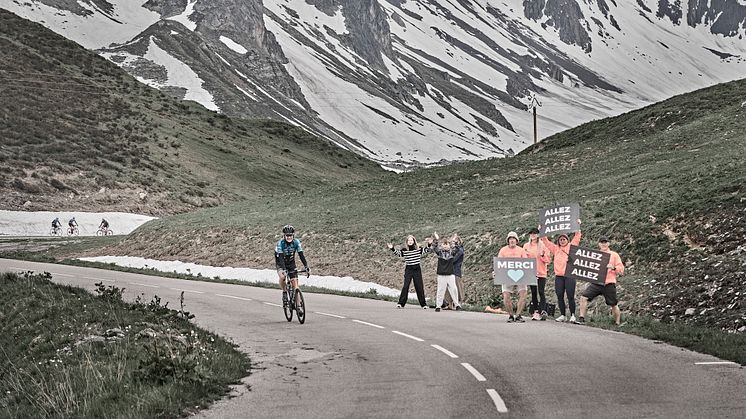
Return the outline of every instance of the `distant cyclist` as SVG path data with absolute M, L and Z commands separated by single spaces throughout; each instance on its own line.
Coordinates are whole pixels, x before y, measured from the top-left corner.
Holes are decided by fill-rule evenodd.
M 306 270 L 307 277 L 310 276 L 310 269 L 304 255 L 300 240 L 295 238 L 295 231 L 293 225 L 285 225 L 282 230 L 284 237 L 278 241 L 275 251 L 275 258 L 279 279 L 279 285 L 283 292 L 283 304 L 287 303 L 288 297 L 284 291 L 285 275 L 285 270 L 289 274 L 293 288 L 298 289 L 298 274 L 296 266 L 295 255 L 297 253 Z
M 61 223 L 58 216 L 52 222 L 52 228 L 57 229 L 61 227 Z
M 99 229 L 102 230 L 108 230 L 109 226 L 109 225 L 108 221 L 102 218 L 101 222 L 99 226 Z
M 74 216 L 69 220 L 68 224 L 71 229 L 72 229 L 78 226 L 78 224 Z

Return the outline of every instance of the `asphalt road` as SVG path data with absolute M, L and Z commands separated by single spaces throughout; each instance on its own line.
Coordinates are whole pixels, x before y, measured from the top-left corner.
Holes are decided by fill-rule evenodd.
M 157 295 L 175 305 L 181 290 L 185 291 L 186 309 L 196 315 L 195 322 L 232 340 L 252 359 L 252 373 L 232 398 L 225 399 L 197 416 L 208 418 L 243 418 L 300 417 L 304 418 L 393 417 L 649 417 L 726 417 L 743 418 L 746 414 L 746 368 L 705 355 L 625 334 L 551 321 L 508 324 L 505 316 L 479 313 L 424 310 L 415 305 L 396 310 L 394 303 L 320 294 L 304 293 L 308 312 L 306 323 L 286 322 L 280 305 L 280 290 L 166 278 L 86 268 L 0 259 L 0 270 L 51 272 L 55 281 L 91 289 L 99 281 L 126 288 L 126 298 Z

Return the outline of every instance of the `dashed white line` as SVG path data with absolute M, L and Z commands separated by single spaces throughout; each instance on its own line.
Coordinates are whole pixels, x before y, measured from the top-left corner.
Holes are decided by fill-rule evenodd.
M 236 299 L 246 301 L 251 301 L 253 300 L 249 298 L 245 298 L 236 296 L 219 294 L 215 294 L 216 296 L 220 296 L 222 297 Z
M 65 277 L 75 277 L 75 275 L 72 275 L 60 273 L 52 273 L 52 275 L 55 275 Z
M 277 307 L 282 307 L 282 305 L 268 302 L 263 302 L 264 304 Z
M 99 280 L 109 282 L 114 282 L 114 280 L 108 279 L 104 279 L 92 277 L 86 276 L 82 276 L 79 278 L 94 280 Z
M 452 358 L 458 358 L 458 356 L 450 351 L 438 345 L 434 344 L 431 345 L 431 346 L 436 349 L 442 352 L 448 356 Z
M 402 332 L 396 331 L 391 331 L 394 333 L 408 338 L 416 341 L 423 342 L 424 340 L 420 338 L 407 334 Z
M 488 389 L 486 390 L 494 402 L 498 412 L 501 413 L 507 413 L 508 411 L 507 407 L 502 399 L 498 393 L 495 389 Z
M 320 312 L 313 312 L 320 315 L 332 317 L 341 319 L 345 319 L 346 317 L 338 315 L 328 313 Z
M 478 381 L 482 382 L 486 381 L 486 378 L 473 367 L 468 363 L 462 363 L 460 364 L 471 373 L 477 380 Z
M 171 290 L 182 291 L 187 292 L 200 294 L 204 294 L 204 292 L 191 290 L 184 289 L 178 288 L 170 288 Z
M 129 284 L 140 286 L 142 286 L 152 288 L 159 288 L 159 286 L 155 285 L 139 283 L 129 282 Z
M 351 321 L 358 323 L 381 329 L 384 329 L 384 327 L 382 326 L 367 322 L 359 320 L 354 319 Z
M 737 363 L 730 361 L 714 361 L 710 362 L 695 362 L 695 365 L 737 365 Z

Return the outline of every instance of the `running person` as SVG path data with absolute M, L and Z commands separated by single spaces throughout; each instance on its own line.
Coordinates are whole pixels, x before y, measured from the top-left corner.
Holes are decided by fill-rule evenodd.
M 289 274 L 294 291 L 298 287 L 298 272 L 296 266 L 295 254 L 297 253 L 306 270 L 307 277 L 310 277 L 310 269 L 304 255 L 300 240 L 294 238 L 295 232 L 293 225 L 285 225 L 282 230 L 284 237 L 278 241 L 275 250 L 275 256 L 276 266 L 279 278 L 279 285 L 283 292 L 282 298 L 285 305 L 290 297 L 285 292 L 285 270 Z

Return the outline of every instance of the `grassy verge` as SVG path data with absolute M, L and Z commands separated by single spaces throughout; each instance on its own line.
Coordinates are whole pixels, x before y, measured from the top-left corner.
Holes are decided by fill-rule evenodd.
M 97 297 L 82 289 L 51 283 L 49 274 L 38 275 L 5 273 L 0 276 L 0 357 L 0 417 L 113 417 L 126 418 L 183 416 L 197 408 L 203 408 L 227 393 L 230 386 L 248 373 L 249 360 L 230 343 L 191 324 L 189 312 L 166 309 L 156 297 L 151 301 L 122 302 L 120 288 L 99 286 Z

